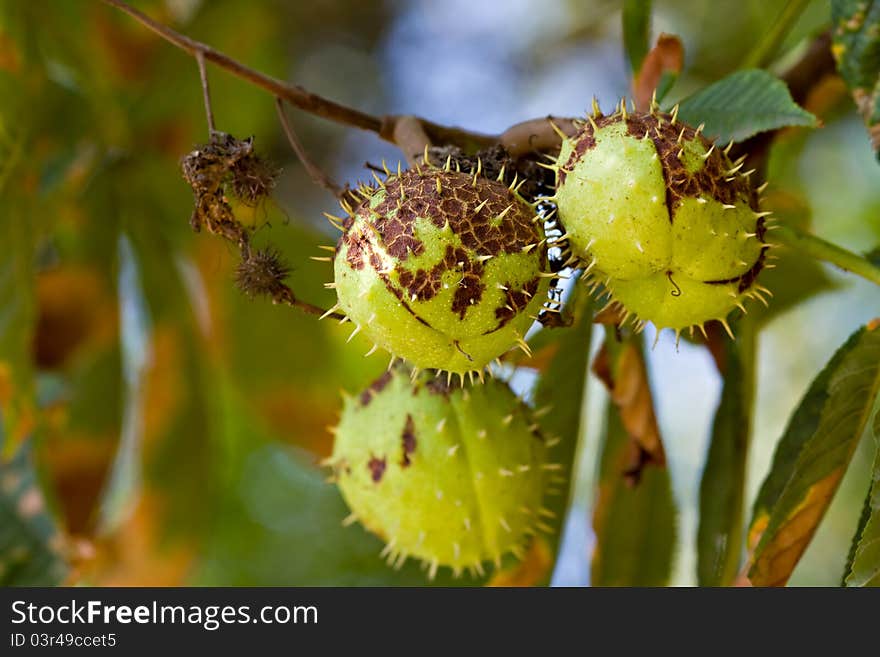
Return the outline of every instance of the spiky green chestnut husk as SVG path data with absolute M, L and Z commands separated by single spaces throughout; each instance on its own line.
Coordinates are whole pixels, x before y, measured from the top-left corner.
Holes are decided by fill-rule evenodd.
M 432 577 L 439 566 L 450 566 L 456 574 L 464 570 L 482 573 L 485 561 L 499 563 L 505 552 L 520 556 L 529 537 L 539 528 L 547 527 L 538 519 L 549 512 L 540 507 L 549 475 L 553 477 L 557 466 L 547 463 L 547 445 L 530 411 L 502 381 L 490 380 L 484 385 L 465 388 L 447 386 L 443 379 L 423 374 L 413 382 L 408 373 L 394 367 L 360 395 L 346 400 L 329 464 L 334 468 L 336 481 L 355 519 L 387 543 L 383 555 L 399 567 L 409 556 L 423 560 Z
M 726 152 L 672 115 L 657 112 L 628 114 L 623 105 L 614 115 L 593 114 L 574 136 L 564 141 L 557 162 L 557 188 L 555 200 L 573 255 L 579 259 L 593 282 L 603 284 L 615 302 L 640 325 L 649 320 L 659 329 L 701 328 L 706 321 L 714 319 L 725 323 L 731 309 L 742 306 L 743 297 L 758 296 L 766 290 L 754 282 L 762 267 L 766 250 L 764 214 L 759 211 L 757 198 L 741 161 L 731 162 Z
M 505 184 L 476 175 L 429 167 L 390 175 L 375 188 L 361 188 L 364 201 L 354 208 L 343 224 L 344 232 L 337 245 L 334 263 L 338 308 L 377 345 L 421 368 L 430 368 L 454 373 L 481 372 L 487 364 L 520 343 L 546 298 L 546 253 L 543 247 L 543 226 L 534 209 Z

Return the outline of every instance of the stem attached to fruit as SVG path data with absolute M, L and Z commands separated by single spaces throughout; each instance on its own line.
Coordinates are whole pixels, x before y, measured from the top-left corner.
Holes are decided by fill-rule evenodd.
M 215 126 L 208 79 L 204 55 L 203 51 L 196 51 L 195 56 L 198 65 L 203 95 L 203 99 L 209 132 L 209 137 L 213 136 L 215 130 Z
M 291 147 L 313 182 L 331 193 L 338 199 L 342 199 L 345 195 L 345 191 L 311 160 L 305 150 L 288 120 L 284 110 L 283 98 L 276 97 L 276 109 L 279 121 Z
M 876 284 L 880 286 L 880 269 L 865 258 L 834 244 L 813 235 L 789 226 L 780 225 L 772 232 L 772 241 L 777 242 L 789 247 L 799 250 L 803 253 L 812 257 L 835 265 L 841 269 L 850 272 Z
M 426 150 L 432 145 L 421 120 L 413 116 L 401 116 L 396 123 L 393 132 L 393 140 L 403 152 L 411 167 L 422 161 Z

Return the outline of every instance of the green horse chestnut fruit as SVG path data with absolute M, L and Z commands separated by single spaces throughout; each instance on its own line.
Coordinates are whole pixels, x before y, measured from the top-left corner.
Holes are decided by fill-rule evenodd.
M 377 345 L 420 368 L 429 368 L 463 375 L 482 371 L 492 361 L 518 344 L 524 347 L 523 337 L 547 298 L 547 262 L 542 223 L 534 209 L 505 184 L 479 175 L 427 166 L 387 175 L 376 187 L 363 187 L 358 191 L 363 199 L 341 223 L 343 231 L 334 253 L 334 284 L 338 298 L 337 307 Z
M 530 537 L 538 530 L 550 530 L 541 517 L 553 515 L 541 505 L 547 484 L 559 476 L 559 466 L 547 462 L 548 442 L 541 433 L 530 409 L 519 400 L 504 383 L 491 378 L 483 385 L 464 388 L 450 386 L 442 379 L 424 374 L 414 380 L 402 367 L 394 367 L 357 397 L 347 398 L 335 436 L 333 452 L 327 463 L 333 467 L 337 484 L 352 513 L 348 520 L 356 520 L 387 543 L 382 555 L 398 568 L 409 556 L 423 560 L 432 579 L 439 566 L 450 566 L 456 575 L 465 570 L 482 574 L 485 561 L 500 564 L 501 556 L 508 552 L 520 557 Z
M 557 187 L 554 199 L 574 257 L 580 261 L 592 282 L 604 285 L 612 300 L 622 306 L 624 318 L 632 317 L 639 327 L 649 320 L 660 330 L 669 327 L 678 335 L 683 328 L 701 328 L 707 320 L 718 320 L 727 328 L 726 317 L 733 308 L 742 307 L 743 299 L 768 292 L 755 282 L 765 260 L 765 212 L 759 211 L 758 196 L 749 181 L 750 171 L 742 171 L 744 158 L 733 163 L 728 156 L 729 148 L 722 150 L 692 127 L 677 120 L 677 109 L 671 114 L 661 113 L 654 107 L 650 113 L 628 113 L 623 101 L 615 114 L 605 116 L 595 111 L 575 135 L 564 140 L 556 165 Z

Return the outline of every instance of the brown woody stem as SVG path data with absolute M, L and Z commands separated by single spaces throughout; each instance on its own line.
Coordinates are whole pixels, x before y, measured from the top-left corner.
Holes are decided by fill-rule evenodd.
M 209 86 L 204 56 L 201 51 L 196 51 L 195 56 L 198 65 L 203 95 L 206 118 L 209 130 L 209 136 L 215 132 L 215 124 L 211 102 Z
M 393 116 L 377 117 L 340 104 L 313 93 L 297 85 L 292 85 L 252 69 L 206 44 L 190 38 L 158 22 L 121 0 L 101 0 L 125 13 L 168 42 L 201 61 L 209 61 L 238 77 L 283 99 L 301 110 L 332 121 L 376 133 L 382 138 L 397 144 L 394 137 L 398 120 L 410 121 L 414 118 Z M 436 143 L 451 144 L 474 150 L 497 143 L 497 136 L 474 133 L 460 128 L 441 125 L 423 119 L 417 118 L 430 141 Z M 203 76 L 203 90 L 207 88 Z
M 319 167 L 309 157 L 289 122 L 284 110 L 284 101 L 280 98 L 276 98 L 276 108 L 279 121 L 292 149 L 306 170 L 311 179 L 319 186 L 327 190 L 338 199 L 344 195 L 343 189 L 336 183 Z
M 394 142 L 400 147 L 410 166 L 414 166 L 422 162 L 426 149 L 432 146 L 431 140 L 427 134 L 423 124 L 416 116 L 401 116 L 395 121 L 392 136 Z
M 271 296 L 273 303 L 287 305 L 314 316 L 330 318 L 341 320 L 345 319 L 345 315 L 337 312 L 329 312 L 323 308 L 296 298 L 290 287 L 282 284 L 277 292 L 273 293 Z
M 195 57 L 210 61 L 240 78 L 273 94 L 310 113 L 338 122 L 378 133 L 382 127 L 382 119 L 339 104 L 312 93 L 299 86 L 291 85 L 266 75 L 248 67 L 205 44 L 190 38 L 154 20 L 121 0 L 101 0 L 124 12 L 165 40 Z

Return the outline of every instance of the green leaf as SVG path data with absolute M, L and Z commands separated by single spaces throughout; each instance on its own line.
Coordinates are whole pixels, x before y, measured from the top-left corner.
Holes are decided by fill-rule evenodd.
M 649 49 L 649 38 L 651 18 L 651 0 L 624 0 L 622 14 L 623 36 L 624 47 L 633 75 L 637 74 Z
M 542 429 L 549 435 L 560 438 L 560 442 L 552 453 L 554 460 L 564 465 L 569 476 L 561 494 L 548 499 L 544 504 L 556 515 L 547 522 L 554 530 L 547 539 L 555 562 L 573 483 L 573 474 L 578 445 L 583 426 L 582 415 L 592 329 L 592 305 L 588 294 L 581 293 L 585 286 L 575 286 L 567 305 L 574 310 L 575 322 L 571 327 L 552 330 L 558 339 L 558 351 L 537 383 L 534 394 L 536 409 L 552 405 L 552 412 L 541 418 Z M 560 384 L 564 381 L 564 394 L 560 390 Z
M 874 461 L 872 482 L 868 492 L 862 517 L 854 539 L 850 562 L 846 570 L 845 581 L 846 586 L 880 586 L 880 410 L 875 406 L 872 431 L 877 450 Z M 880 404 L 880 396 L 877 403 Z
M 785 583 L 809 543 L 833 496 L 872 414 L 880 389 L 880 331 L 862 327 L 843 345 L 815 380 L 795 411 L 778 445 L 770 471 L 758 495 L 750 530 L 750 544 L 756 544 L 749 576 L 754 585 L 781 585 Z
M 837 62 L 838 71 L 846 83 L 870 133 L 873 147 L 880 159 L 880 0 L 832 0 L 832 20 L 834 24 L 832 51 Z
M 790 126 L 817 127 L 817 118 L 794 102 L 785 83 L 763 70 L 751 69 L 736 72 L 680 101 L 679 115 L 683 120 L 694 125 L 705 123 L 705 135 L 718 137 L 722 141 L 742 141 L 758 133 Z
M 628 483 L 625 474 L 633 443 L 623 426 L 618 409 L 609 402 L 607 409 L 607 422 L 600 463 L 599 490 L 593 517 L 593 525 L 596 537 L 591 570 L 591 586 L 662 586 L 667 584 L 671 573 L 676 537 L 676 513 L 668 468 L 649 465 L 643 469 L 639 483 L 633 487 Z
M 726 342 L 726 350 L 724 383 L 713 426 L 711 443 L 702 476 L 700 490 L 700 517 L 697 538 L 697 572 L 699 586 L 724 586 L 732 584 L 739 569 L 742 550 L 744 495 L 747 456 L 749 451 L 754 383 L 754 328 L 741 322 L 736 331 L 739 340 Z
M 859 518 L 856 529 L 851 541 L 843 574 L 842 580 L 840 585 L 845 587 L 848 579 L 852 572 L 852 567 L 862 539 L 867 524 L 872 515 L 872 502 L 874 483 L 873 479 L 869 483 L 868 488 Z
M 772 510 L 777 503 L 788 481 L 792 478 L 797 460 L 803 448 L 818 430 L 822 412 L 829 398 L 829 386 L 833 375 L 842 365 L 845 358 L 851 351 L 859 335 L 859 332 L 851 337 L 833 356 L 825 367 L 814 380 L 791 417 L 783 435 L 777 445 L 768 475 L 764 480 L 755 500 L 750 532 L 758 530 L 762 531 Z M 749 544 L 754 547 L 754 538 L 750 537 Z
M 60 553 L 61 540 L 53 520 L 47 512 L 44 499 L 39 489 L 31 460 L 29 447 L 26 443 L 8 462 L 0 462 L 0 586 L 49 586 L 61 583 L 67 572 L 67 567 Z

